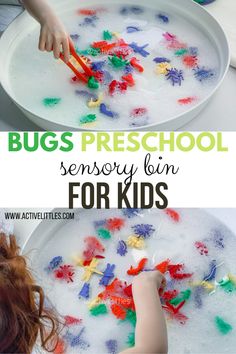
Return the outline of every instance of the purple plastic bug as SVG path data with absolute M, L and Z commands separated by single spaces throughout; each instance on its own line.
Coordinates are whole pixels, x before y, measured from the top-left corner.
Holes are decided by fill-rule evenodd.
M 134 208 L 125 208 L 127 209 L 123 209 L 122 211 L 124 215 L 125 216 L 129 218 L 132 218 L 136 216 L 140 213 L 142 209 Z
M 61 256 L 57 256 L 53 258 L 50 262 L 47 268 L 46 269 L 47 271 L 51 271 L 59 267 L 63 262 L 63 258 Z
M 79 297 L 84 297 L 82 298 L 88 299 L 90 295 L 90 284 L 88 283 L 84 283 L 84 284 L 79 294 Z
M 111 340 L 108 340 L 105 342 L 108 353 L 109 354 L 117 354 L 118 350 L 118 345 L 117 340 L 109 339 Z
M 85 330 L 85 327 L 83 327 L 80 331 L 78 335 L 73 335 L 72 333 L 68 332 L 66 334 L 65 338 L 69 343 L 71 347 L 79 346 L 82 349 L 86 349 L 90 346 L 89 343 L 81 338 Z
M 169 19 L 167 15 L 160 13 L 156 15 L 156 18 L 160 20 L 164 23 L 169 23 Z
M 170 68 L 172 69 L 169 69 L 166 75 L 167 80 L 171 80 L 170 81 L 174 87 L 177 83 L 180 87 L 182 83 L 182 82 L 184 79 L 183 75 L 183 71 L 181 70 L 179 70 L 175 68 Z
M 133 49 L 134 52 L 139 54 L 143 56 L 144 57 L 146 57 L 151 54 L 144 49 L 150 44 L 146 44 L 142 46 L 139 46 L 137 43 L 133 42 L 128 45 Z
M 133 226 L 132 225 L 132 230 L 133 228 L 135 234 L 141 237 L 145 238 L 149 238 L 152 234 L 154 231 L 155 233 L 155 227 L 154 229 L 153 225 L 147 224 L 138 224 Z
M 152 60 L 156 63 L 161 63 L 165 62 L 170 63 L 170 60 L 164 57 L 156 57 Z
M 98 17 L 94 15 L 94 16 L 89 17 L 85 17 L 83 22 L 78 25 L 80 26 L 89 26 L 96 27 L 95 23 L 98 19 Z
M 216 275 L 216 268 L 217 270 L 216 260 L 212 260 L 210 263 L 210 268 L 209 272 L 205 277 L 204 275 L 203 281 L 210 281 L 215 279 Z
M 118 113 L 116 113 L 108 109 L 106 105 L 103 103 L 101 103 L 100 108 L 100 113 L 101 113 L 111 118 L 116 118 L 118 117 Z
M 100 280 L 99 284 L 102 285 L 107 286 L 112 278 L 114 278 L 114 274 L 113 272 L 115 268 L 115 264 L 110 264 L 108 263 L 105 270 L 103 274 L 103 276 Z
M 214 71 L 211 69 L 207 69 L 204 67 L 197 67 L 193 69 L 194 73 L 194 77 L 200 82 L 207 80 L 208 80 L 214 76 Z
M 127 252 L 127 247 L 126 243 L 122 240 L 121 239 L 118 243 L 117 250 L 117 254 L 121 255 L 119 256 L 124 256 L 126 255 L 128 251 Z

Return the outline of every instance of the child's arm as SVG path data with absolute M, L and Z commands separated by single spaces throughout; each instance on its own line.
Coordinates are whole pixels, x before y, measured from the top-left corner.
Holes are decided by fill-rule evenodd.
M 41 27 L 39 42 L 39 48 L 42 52 L 46 50 L 49 52 L 53 50 L 54 55 L 58 60 L 60 53 L 62 47 L 66 61 L 68 61 L 70 53 L 69 44 L 73 45 L 72 41 L 67 33 L 63 24 L 55 14 L 51 7 L 49 5 L 46 0 L 23 0 L 23 3 L 27 11 L 40 23 Z
M 158 291 L 164 278 L 161 273 L 157 271 L 151 272 L 143 272 L 135 278 L 132 287 L 137 317 L 137 321 L 135 335 L 135 347 L 124 351 L 119 354 L 165 354 L 168 350 L 167 333 L 166 324 L 160 300 L 158 295 Z

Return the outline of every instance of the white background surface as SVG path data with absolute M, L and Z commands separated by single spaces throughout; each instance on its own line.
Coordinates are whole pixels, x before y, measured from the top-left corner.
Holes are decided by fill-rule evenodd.
M 96 194 L 97 183 L 109 183 L 109 207 L 118 207 L 118 181 L 124 187 L 124 179 L 130 176 L 130 169 L 134 170 L 132 182 L 138 183 L 137 199 L 140 203 L 140 183 L 149 182 L 154 186 L 159 182 L 166 182 L 169 189 L 164 193 L 167 197 L 169 202 L 168 207 L 236 207 L 236 190 L 235 185 L 236 177 L 235 160 L 236 144 L 235 133 L 231 132 L 219 133 L 212 133 L 211 137 L 214 142 L 212 151 L 206 152 L 200 151 L 196 146 L 189 152 L 179 151 L 175 142 L 178 136 L 184 146 L 189 146 L 189 138 L 182 139 L 183 134 L 166 132 L 162 138 L 166 140 L 172 138 L 174 142 L 174 152 L 169 150 L 169 145 L 165 144 L 164 152 L 160 152 L 160 134 L 155 132 L 152 134 L 140 132 L 134 138 L 134 133 L 113 133 L 107 134 L 74 132 L 67 137 L 71 145 L 69 153 L 60 150 L 60 146 L 67 146 L 62 142 L 61 133 L 57 133 L 53 138 L 46 133 L 39 133 L 39 141 L 46 139 L 47 147 L 54 140 L 55 151 L 47 152 L 39 145 L 36 151 L 30 152 L 23 149 L 17 152 L 8 152 L 9 134 L 1 133 L 0 145 L 1 157 L 1 170 L 6 172 L 1 174 L 0 193 L 0 207 L 42 207 L 51 208 L 55 207 L 66 208 L 69 204 L 69 182 L 79 182 L 81 187 L 76 187 L 74 191 L 79 193 L 79 198 L 74 200 L 74 207 L 82 207 L 82 191 L 81 186 L 88 182 L 93 183 Z M 158 150 L 152 153 L 149 165 L 153 171 L 152 175 L 145 174 L 144 161 L 148 151 L 141 143 L 145 135 L 147 139 L 147 146 Z M 82 174 L 80 164 L 89 165 L 92 170 L 95 162 L 100 171 L 105 163 L 105 175 L 102 171 L 99 176 L 95 168 L 95 174 L 91 171 L 89 175 L 86 168 Z M 22 144 L 24 136 L 32 147 L 33 139 L 37 139 L 37 133 L 20 133 L 19 138 Z M 174 166 L 174 170 L 179 169 L 177 174 L 167 173 L 161 173 L 159 163 L 162 169 L 166 163 Z M 67 171 L 71 164 L 77 164 L 72 176 L 68 174 L 63 176 L 64 169 L 60 169 L 62 160 Z M 131 203 L 130 207 L 140 207 L 133 205 L 133 196 L 136 192 L 132 183 L 127 193 Z M 119 174 L 116 168 L 110 174 L 106 172 L 106 163 L 119 166 Z M 105 150 L 103 143 L 99 153 L 98 148 L 104 136 L 107 140 L 107 149 L 111 150 L 104 155 Z M 217 151 L 216 141 L 220 144 L 220 137 L 222 137 L 222 146 L 227 147 L 228 151 Z M 139 148 L 133 151 L 129 151 L 133 146 L 129 138 L 135 139 Z M 86 189 L 85 197 L 87 205 L 90 200 L 90 189 Z M 195 142 L 203 133 L 193 133 Z M 205 138 L 201 144 L 209 146 L 209 138 Z M 154 201 L 161 201 L 154 191 Z M 119 150 L 114 151 L 114 146 L 118 142 Z M 96 207 L 96 197 L 92 206 Z M 159 159 L 160 155 L 162 159 L 161 164 Z M 122 173 L 125 167 L 126 174 Z M 150 195 L 146 191 L 146 196 Z

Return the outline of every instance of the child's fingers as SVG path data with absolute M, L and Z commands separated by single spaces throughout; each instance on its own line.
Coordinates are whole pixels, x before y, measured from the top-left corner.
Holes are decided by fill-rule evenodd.
M 48 33 L 46 44 L 46 49 L 48 52 L 52 51 L 53 45 L 53 37 L 49 34 Z
M 60 55 L 61 45 L 60 41 L 58 41 L 55 37 L 53 44 L 53 49 L 54 57 L 57 59 L 59 59 Z
M 68 38 L 64 38 L 66 39 L 63 39 L 62 44 L 63 52 L 66 63 L 67 62 L 69 61 L 70 57 L 69 41 Z
M 45 51 L 46 39 L 46 35 L 45 31 L 41 29 L 40 33 L 39 42 L 39 46 L 38 46 L 40 51 Z
M 167 284 L 166 279 L 163 275 L 163 277 L 161 285 L 162 288 L 165 289 Z

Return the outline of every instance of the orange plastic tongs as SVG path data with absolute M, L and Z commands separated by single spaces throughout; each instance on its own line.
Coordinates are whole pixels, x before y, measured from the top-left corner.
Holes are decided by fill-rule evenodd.
M 80 72 L 71 61 L 71 58 L 68 63 L 67 61 L 66 63 L 64 56 L 62 52 L 60 54 L 60 58 L 75 74 L 77 78 L 86 83 L 88 82 L 89 77 L 94 76 L 94 74 L 92 70 L 87 66 L 83 60 L 76 52 L 75 48 L 71 45 L 70 46 L 70 53 L 74 60 L 73 61 L 77 63 L 84 71 L 84 73 Z

